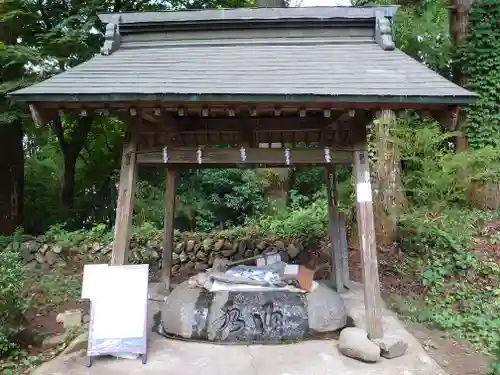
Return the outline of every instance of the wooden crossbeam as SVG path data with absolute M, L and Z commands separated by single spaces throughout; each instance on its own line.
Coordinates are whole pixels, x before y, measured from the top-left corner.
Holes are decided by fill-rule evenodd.
M 155 165 L 160 164 L 202 168 L 233 167 L 255 167 L 260 165 L 289 167 L 290 166 L 315 166 L 339 164 L 352 164 L 353 160 L 353 150 L 346 149 L 326 148 L 318 148 L 288 149 L 284 148 L 278 149 L 270 148 L 266 149 L 258 148 L 217 148 L 213 147 L 199 148 L 178 148 L 166 147 L 160 150 L 140 151 L 137 157 L 138 164 Z

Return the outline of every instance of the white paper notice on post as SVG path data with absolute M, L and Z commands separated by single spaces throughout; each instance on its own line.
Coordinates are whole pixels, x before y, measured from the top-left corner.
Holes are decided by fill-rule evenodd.
M 372 197 L 371 184 L 368 182 L 362 182 L 356 184 L 356 198 L 357 202 L 361 203 L 366 202 L 372 202 Z

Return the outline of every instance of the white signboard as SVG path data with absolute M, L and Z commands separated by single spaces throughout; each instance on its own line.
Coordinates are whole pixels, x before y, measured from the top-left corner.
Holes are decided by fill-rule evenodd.
M 144 363 L 146 359 L 147 329 L 148 276 L 148 265 L 129 265 L 119 266 L 97 265 L 89 265 L 84 267 L 84 279 L 82 289 L 82 298 L 89 298 L 91 302 L 88 349 L 89 365 L 93 356 L 106 355 L 141 355 Z

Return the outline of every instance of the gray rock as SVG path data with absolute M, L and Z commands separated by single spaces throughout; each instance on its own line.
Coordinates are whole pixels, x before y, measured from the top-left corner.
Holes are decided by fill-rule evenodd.
M 338 293 L 324 284 L 320 282 L 315 290 L 306 294 L 309 325 L 311 329 L 317 332 L 323 332 L 334 331 L 345 327 L 347 320 L 347 315 L 344 303 L 342 299 Z
M 222 250 L 221 253 L 223 257 L 227 259 L 231 258 L 231 256 L 235 254 L 235 251 L 233 250 Z
M 256 246 L 257 249 L 262 250 L 266 249 L 267 245 L 268 244 L 264 241 L 260 241 Z
M 38 266 L 39 263 L 35 260 L 32 260 L 25 265 L 26 266 L 28 270 L 35 270 Z
M 243 240 L 238 243 L 236 251 L 242 252 L 243 253 L 247 248 L 247 246 L 246 241 Z
M 179 255 L 179 259 L 180 263 L 185 263 L 188 259 L 188 257 L 186 253 L 185 252 L 181 252 Z
M 381 350 L 381 356 L 385 358 L 390 359 L 398 357 L 403 356 L 407 350 L 409 344 L 401 338 L 396 336 L 389 335 L 385 335 L 382 339 L 377 339 L 371 340 L 377 345 L 378 345 Z
M 175 264 L 177 265 L 173 265 L 171 269 L 172 273 L 174 273 L 174 274 L 178 272 L 179 272 L 181 265 L 179 264 Z
M 287 263 L 290 259 L 290 258 L 287 252 L 283 250 L 282 250 L 280 251 L 279 252 L 280 258 L 283 262 Z
M 62 353 L 64 355 L 71 354 L 77 352 L 81 350 L 86 350 L 88 346 L 88 332 L 84 332 L 78 336 L 71 342 L 67 346 Z
M 206 270 L 209 267 L 207 263 L 197 262 L 195 265 L 195 270 L 202 271 Z
M 172 263 L 173 265 L 178 264 L 180 264 L 180 255 L 176 253 L 172 253 Z
M 42 245 L 42 244 L 35 240 L 30 240 L 21 244 L 21 249 L 23 252 L 25 251 L 34 253 L 38 251 Z
M 254 250 L 256 248 L 255 241 L 251 239 L 248 239 L 244 242 L 246 242 L 246 248 L 249 249 Z
M 35 256 L 35 260 L 39 263 L 41 264 L 45 263 L 45 259 L 43 255 L 41 253 L 37 253 Z
M 196 254 L 196 258 L 201 261 L 206 261 L 208 258 L 207 253 L 204 253 L 206 252 L 199 250 Z
M 342 330 L 340 334 L 338 346 L 340 352 L 346 356 L 368 362 L 378 362 L 380 359 L 380 350 L 379 346 L 368 339 L 367 332 L 360 328 L 354 327 L 350 327 Z
M 225 242 L 224 240 L 224 244 L 222 248 L 224 250 L 234 249 L 235 247 L 232 242 L 226 240 Z
M 294 244 L 289 244 L 287 247 L 287 252 L 291 260 L 295 259 L 297 257 L 300 251 Z
M 49 245 L 47 244 L 43 244 L 45 245 L 42 245 L 40 249 L 38 250 L 43 256 L 49 249 Z
M 177 244 L 174 249 L 173 251 L 177 253 L 180 253 L 184 251 L 186 246 L 186 243 L 183 241 L 182 241 L 178 243 Z
M 64 334 L 54 336 L 50 337 L 48 337 L 42 341 L 42 348 L 45 349 L 53 349 L 65 343 L 66 337 Z
M 203 248 L 208 251 L 209 250 L 210 250 L 213 244 L 213 240 L 210 238 L 205 238 L 207 239 L 203 240 Z
M 45 255 L 45 262 L 50 265 L 52 265 L 56 263 L 57 259 L 57 255 L 52 251 L 48 251 Z
M 214 249 L 215 251 L 219 251 L 223 248 L 225 241 L 224 239 L 220 239 L 216 241 L 214 245 Z M 209 249 L 204 248 L 207 250 Z
M 111 252 L 112 248 L 112 244 L 110 244 L 101 249 L 101 254 L 106 255 Z
M 100 251 L 102 247 L 102 245 L 96 242 L 94 242 L 91 247 L 91 253 L 94 254 Z
M 259 256 L 261 254 L 260 250 L 256 249 L 254 250 L 253 251 L 253 256 Z
M 283 250 L 285 249 L 285 245 L 283 241 L 277 240 L 279 241 L 275 241 L 274 246 L 279 250 Z
M 51 250 L 56 254 L 60 254 L 62 251 L 62 247 L 57 245 L 53 245 Z
M 243 258 L 249 258 L 253 256 L 253 251 L 249 249 L 245 251 L 243 255 Z
M 188 259 L 192 261 L 194 261 L 198 258 L 196 258 L 196 253 L 192 252 L 188 253 L 187 252 Z
M 193 270 L 195 267 L 195 263 L 191 261 L 188 261 L 185 265 L 187 270 Z
M 187 241 L 186 247 L 186 251 L 188 251 L 189 252 L 194 250 L 195 244 L 196 244 L 194 240 L 191 239 Z
M 162 329 L 166 332 L 183 337 L 189 338 L 192 336 L 193 328 L 193 323 L 196 319 L 195 314 L 197 313 L 196 304 L 202 290 L 201 288 L 189 288 L 187 281 L 176 286 L 168 296 L 161 309 Z

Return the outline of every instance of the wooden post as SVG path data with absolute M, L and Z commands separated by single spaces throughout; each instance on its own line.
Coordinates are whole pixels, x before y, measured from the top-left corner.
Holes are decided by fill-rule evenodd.
M 377 254 L 373 213 L 373 204 L 369 168 L 369 161 L 367 151 L 354 151 L 354 170 L 356 182 L 356 195 L 357 219 L 359 242 L 361 250 L 362 279 L 363 283 L 368 337 L 374 339 L 383 337 L 383 330 L 381 316 L 381 301 L 377 259 Z
M 341 260 L 341 264 L 342 276 L 344 287 L 348 289 L 351 288 L 349 265 L 347 234 L 345 214 L 341 212 L 338 213 L 339 227 L 340 244 Z
M 172 264 L 173 242 L 173 224 L 175 216 L 175 195 L 177 171 L 172 168 L 166 168 L 166 188 L 165 201 L 164 224 L 164 239 L 163 244 L 162 267 L 162 279 L 164 283 L 166 293 L 169 294 L 171 287 L 171 270 Z
M 326 168 L 327 191 L 328 203 L 328 228 L 331 244 L 331 260 L 332 268 L 331 277 L 333 282 L 335 280 L 337 292 L 343 292 L 344 288 L 341 255 L 341 243 L 339 221 L 339 213 L 335 208 L 335 187 L 336 179 L 335 172 L 336 174 L 335 166 L 330 166 Z
M 111 265 L 124 265 L 127 261 L 129 243 L 131 234 L 133 210 L 134 203 L 135 185 L 137 170 L 137 140 L 131 132 L 127 132 L 123 148 L 119 185 L 118 188 L 118 198 L 116 210 L 115 229 L 114 239 L 111 260 Z

